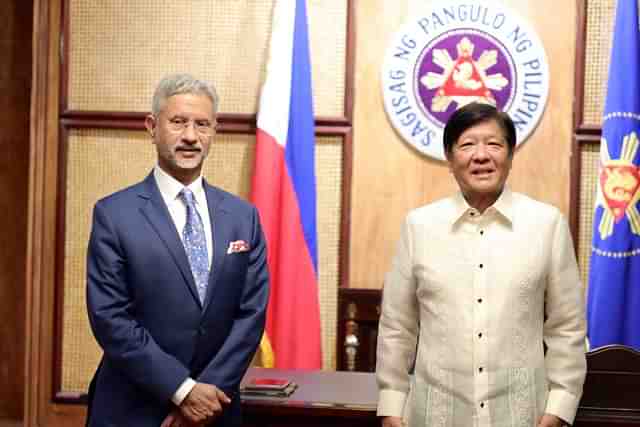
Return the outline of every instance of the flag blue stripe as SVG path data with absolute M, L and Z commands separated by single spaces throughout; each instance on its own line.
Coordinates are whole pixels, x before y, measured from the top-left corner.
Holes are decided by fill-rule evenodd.
M 285 159 L 289 173 L 291 177 L 298 201 L 305 240 L 309 250 L 315 270 L 317 275 L 316 197 L 314 120 L 309 46 L 305 0 L 297 0 L 296 5 L 292 68 L 291 73 L 292 77 L 288 134 L 285 150 Z

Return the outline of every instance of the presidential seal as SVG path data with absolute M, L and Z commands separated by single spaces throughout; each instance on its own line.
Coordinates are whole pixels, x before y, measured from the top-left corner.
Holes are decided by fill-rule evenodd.
M 640 214 L 638 210 L 640 198 L 640 168 L 633 163 L 639 148 L 638 136 L 634 131 L 623 136 L 619 158 L 611 158 L 606 138 L 601 138 L 601 163 L 599 169 L 599 174 L 597 200 L 597 205 L 604 209 L 598 225 L 598 230 L 601 240 L 605 240 L 614 234 L 614 226 L 626 217 L 632 234 L 640 236 Z
M 445 160 L 442 139 L 442 131 L 448 118 L 457 108 L 472 102 L 483 102 L 491 104 L 508 113 L 513 120 L 517 131 L 517 144 L 523 143 L 533 131 L 542 116 L 548 95 L 549 73 L 545 51 L 537 35 L 529 25 L 504 7 L 479 1 L 453 1 L 433 4 L 428 11 L 406 23 L 396 35 L 387 50 L 382 71 L 382 85 L 385 109 L 392 124 L 405 141 L 421 152 L 436 159 Z

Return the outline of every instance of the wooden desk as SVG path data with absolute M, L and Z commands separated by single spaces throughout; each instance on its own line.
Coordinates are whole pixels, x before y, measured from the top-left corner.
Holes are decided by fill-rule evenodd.
M 269 398 L 257 397 L 243 398 L 243 426 L 249 427 L 314 426 L 337 426 L 368 427 L 380 425 L 375 413 L 378 394 L 374 375 L 370 373 L 344 372 L 303 371 L 251 368 L 244 379 L 265 377 L 276 378 L 287 378 L 297 383 L 299 387 L 292 395 L 286 398 Z
M 377 398 L 377 390 L 374 373 L 350 372 L 297 371 L 251 368 L 245 378 L 278 377 L 294 380 L 300 387 L 288 398 L 243 398 L 244 427 L 322 426 L 379 427 L 380 423 L 375 414 Z M 638 354 L 630 350 L 616 347 L 597 351 L 588 356 L 588 372 L 583 395 L 574 426 L 579 427 L 640 427 L 640 371 Z M 610 366 L 617 366 L 619 370 L 612 372 Z

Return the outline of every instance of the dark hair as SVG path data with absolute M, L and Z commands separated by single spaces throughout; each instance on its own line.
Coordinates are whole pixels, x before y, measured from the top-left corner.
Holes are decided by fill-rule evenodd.
M 507 142 L 510 156 L 513 153 L 516 142 L 516 130 L 513 122 L 507 113 L 498 110 L 493 106 L 485 103 L 473 102 L 462 107 L 457 110 L 451 115 L 446 124 L 444 129 L 443 138 L 444 149 L 447 156 L 451 153 L 455 143 L 461 135 L 468 129 L 480 123 L 494 120 L 502 130 Z

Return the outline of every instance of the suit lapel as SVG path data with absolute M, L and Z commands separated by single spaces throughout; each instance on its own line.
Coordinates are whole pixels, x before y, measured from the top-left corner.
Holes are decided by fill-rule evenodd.
M 143 182 L 142 190 L 138 196 L 146 200 L 140 209 L 143 215 L 144 215 L 165 245 L 179 269 L 185 281 L 185 284 L 198 304 L 200 303 L 195 283 L 184 247 L 166 205 L 158 188 L 152 173 Z
M 213 254 L 207 290 L 203 311 L 207 309 L 217 289 L 216 284 L 221 275 L 225 259 L 231 228 L 228 224 L 228 212 L 224 205 L 224 194 L 204 181 L 205 194 L 207 198 L 207 202 L 212 230 L 213 248 Z

